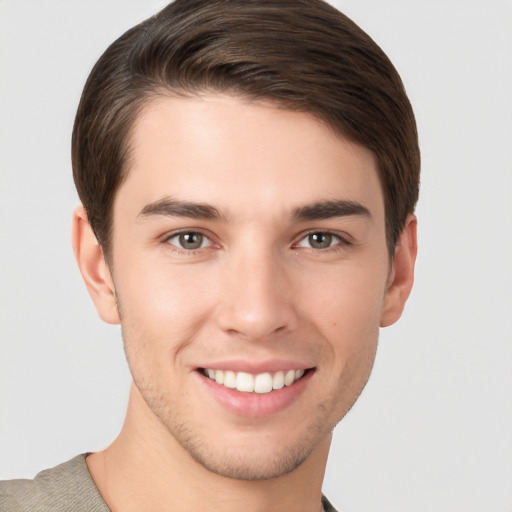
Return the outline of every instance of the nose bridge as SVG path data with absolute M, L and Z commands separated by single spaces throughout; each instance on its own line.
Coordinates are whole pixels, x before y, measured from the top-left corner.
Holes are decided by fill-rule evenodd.
M 276 251 L 271 247 L 260 247 L 250 244 L 232 251 L 224 269 L 225 285 L 219 315 L 220 325 L 222 329 L 231 333 L 236 333 L 250 339 L 256 340 L 280 331 L 285 331 L 294 327 L 295 319 L 294 311 L 287 283 L 287 277 L 283 262 Z

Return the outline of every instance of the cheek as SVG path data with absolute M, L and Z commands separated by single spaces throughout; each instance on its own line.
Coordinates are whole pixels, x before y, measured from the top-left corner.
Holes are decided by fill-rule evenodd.
M 116 290 L 121 315 L 123 334 L 127 354 L 136 352 L 138 361 L 152 360 L 155 365 L 169 368 L 169 362 L 179 357 L 181 348 L 194 338 L 207 317 L 211 301 L 209 295 L 211 291 L 208 282 L 189 269 L 158 265 L 149 263 L 138 265 L 136 259 L 126 263 L 120 258 L 118 266 L 119 272 L 116 281 Z M 129 264 L 129 271 L 122 272 L 124 263 Z
M 178 319 L 186 321 L 191 312 L 200 310 L 205 294 L 208 290 L 207 280 L 201 278 L 201 274 L 195 266 L 179 265 L 168 262 L 158 254 L 154 256 L 142 254 L 138 257 L 134 255 L 126 258 L 119 258 L 118 266 L 119 270 L 116 274 L 116 289 L 123 302 L 125 310 L 130 310 L 130 317 L 138 318 L 140 322 L 154 325 L 157 330 L 167 324 L 174 325 Z
M 323 281 L 331 284 L 323 289 L 323 293 L 316 293 L 310 304 L 309 319 L 322 340 L 322 362 L 318 374 L 322 384 L 316 391 L 315 400 L 330 412 L 333 425 L 339 421 L 351 408 L 361 393 L 370 375 L 374 362 L 377 346 L 384 285 L 375 286 L 382 281 L 367 272 L 359 274 L 354 271 L 348 274 L 333 276 L 331 281 Z
M 352 267 L 326 276 L 317 276 L 315 281 L 305 282 L 304 286 L 310 299 L 307 305 L 311 318 L 317 318 L 317 324 L 321 325 L 323 330 L 342 333 L 351 338 L 359 333 L 363 333 L 369 330 L 373 332 L 378 329 L 383 302 L 386 283 L 386 277 L 383 272 L 376 271 L 370 268 L 356 268 Z
M 316 289 L 309 306 L 308 316 L 326 342 L 327 358 L 332 376 L 342 376 L 345 387 L 351 380 L 358 389 L 368 378 L 373 362 L 377 345 L 385 285 L 385 277 L 382 272 L 373 272 L 367 268 L 360 272 L 354 268 L 349 272 L 344 272 L 323 281 L 330 284 L 321 291 Z

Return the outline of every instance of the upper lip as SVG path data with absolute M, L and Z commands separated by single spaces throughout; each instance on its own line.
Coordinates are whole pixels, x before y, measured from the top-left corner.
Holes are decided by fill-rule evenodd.
M 314 365 L 302 362 L 280 359 L 276 359 L 258 362 L 236 359 L 238 360 L 228 360 L 207 362 L 197 365 L 194 369 L 230 370 L 236 372 L 244 372 L 252 374 L 273 373 L 280 371 L 295 370 L 301 369 L 306 370 L 314 367 Z

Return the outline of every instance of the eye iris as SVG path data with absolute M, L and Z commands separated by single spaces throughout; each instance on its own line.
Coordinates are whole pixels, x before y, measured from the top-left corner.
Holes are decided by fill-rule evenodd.
M 311 247 L 319 249 L 322 249 L 330 247 L 332 240 L 332 236 L 328 233 L 313 233 L 308 236 L 309 242 Z
M 183 233 L 179 235 L 179 242 L 182 247 L 186 249 L 192 250 L 200 248 L 203 242 L 203 235 L 200 233 Z

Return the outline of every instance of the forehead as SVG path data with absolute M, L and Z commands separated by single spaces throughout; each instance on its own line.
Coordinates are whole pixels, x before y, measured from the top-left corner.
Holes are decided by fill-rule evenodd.
M 159 97 L 151 101 L 142 109 L 131 131 L 128 177 L 118 191 L 119 201 L 130 195 L 130 202 L 144 205 L 169 195 L 182 200 L 219 204 L 224 209 L 240 215 L 248 215 L 267 208 L 279 215 L 312 201 L 340 199 L 355 200 L 377 209 L 383 208 L 383 200 L 377 173 L 376 161 L 372 152 L 336 134 L 311 114 L 285 110 L 268 103 L 249 101 L 226 95 L 209 95 L 194 98 Z

